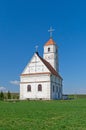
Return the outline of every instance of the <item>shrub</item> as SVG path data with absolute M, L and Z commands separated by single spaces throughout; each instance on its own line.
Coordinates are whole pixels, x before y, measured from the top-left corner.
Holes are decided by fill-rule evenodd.
M 11 94 L 9 90 L 7 94 L 8 99 L 11 99 Z
M 4 94 L 1 90 L 0 95 L 0 100 L 4 100 Z

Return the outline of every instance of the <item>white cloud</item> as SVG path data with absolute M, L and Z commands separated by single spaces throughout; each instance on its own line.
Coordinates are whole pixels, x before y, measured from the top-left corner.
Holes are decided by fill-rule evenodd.
M 79 94 L 86 94 L 86 88 L 81 88 L 83 89 L 78 89 L 76 92 Z
M 10 84 L 17 85 L 21 84 L 20 83 L 20 81 L 14 80 L 15 81 L 10 81 Z
M 6 91 L 6 88 L 1 86 L 0 89 L 0 91 Z

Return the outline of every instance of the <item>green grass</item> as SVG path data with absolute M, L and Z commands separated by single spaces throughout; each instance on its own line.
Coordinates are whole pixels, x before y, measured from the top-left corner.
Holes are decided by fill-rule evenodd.
M 23 101 L 14 103 L 12 102 L 0 102 L 0 130 L 86 130 L 86 99 L 78 99 L 74 100 L 69 100 L 51 101 Z

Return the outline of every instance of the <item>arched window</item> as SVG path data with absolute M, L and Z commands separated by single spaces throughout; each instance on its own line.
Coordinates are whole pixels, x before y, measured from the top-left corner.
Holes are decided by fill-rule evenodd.
M 50 52 L 50 46 L 48 49 L 48 52 Z
M 53 92 L 55 92 L 55 86 L 53 86 Z
M 31 90 L 31 85 L 27 85 L 27 92 L 30 92 Z
M 58 92 L 58 86 L 56 86 L 56 92 Z
M 38 91 L 42 91 L 42 85 L 40 83 L 38 86 Z

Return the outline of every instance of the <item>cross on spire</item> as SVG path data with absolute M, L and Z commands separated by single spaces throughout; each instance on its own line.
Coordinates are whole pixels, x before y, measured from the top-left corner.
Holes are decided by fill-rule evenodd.
M 49 33 L 50 31 L 50 38 L 52 38 L 52 33 L 55 29 L 52 28 L 52 25 L 48 31 Z
M 36 52 L 38 52 L 38 46 L 37 45 L 35 46 Z

